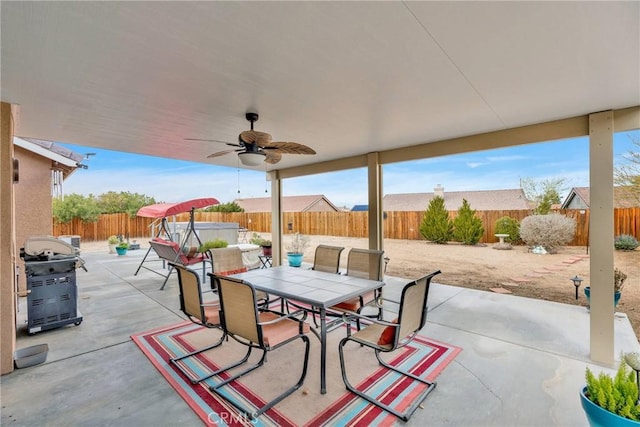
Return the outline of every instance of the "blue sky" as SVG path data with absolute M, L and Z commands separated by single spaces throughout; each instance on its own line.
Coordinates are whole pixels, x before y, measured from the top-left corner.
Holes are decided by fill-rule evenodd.
M 513 189 L 519 187 L 521 178 L 530 178 L 535 180 L 564 178 L 567 187 L 589 186 L 589 166 L 588 139 L 584 137 L 495 150 L 491 150 L 388 165 L 383 166 L 384 194 L 399 193 L 431 192 L 439 183 L 448 191 Z M 215 166 L 203 163 L 195 163 L 66 144 L 60 144 L 80 154 L 97 153 L 86 161 L 89 169 L 79 169 L 65 181 L 64 194 L 72 193 L 97 195 L 110 191 L 126 191 L 152 196 L 159 202 L 174 202 L 203 197 L 214 197 L 224 203 L 239 198 L 262 197 L 270 195 L 270 183 L 266 182 L 264 172 Z M 349 207 L 367 203 L 366 182 L 366 169 L 353 170 L 284 180 L 283 195 L 325 194 L 335 205 Z M 614 138 L 614 157 L 616 164 L 623 160 L 623 154 L 638 147 L 632 144 L 629 133 L 617 133 Z M 640 137 L 640 131 L 634 131 L 635 137 Z

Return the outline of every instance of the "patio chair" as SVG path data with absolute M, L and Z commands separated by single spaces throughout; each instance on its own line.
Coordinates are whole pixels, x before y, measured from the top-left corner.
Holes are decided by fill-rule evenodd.
M 343 247 L 324 245 L 318 245 L 315 251 L 313 270 L 314 270 L 332 273 L 338 273 L 341 253 L 344 249 Z
M 353 248 L 349 251 L 346 275 L 373 280 L 382 281 L 383 277 L 382 266 L 382 259 L 384 251 Z M 367 316 L 372 318 L 382 319 L 383 310 L 382 305 L 379 300 L 381 296 L 381 288 L 375 290 L 347 301 L 343 302 L 331 307 L 329 310 L 345 312 L 354 312 L 360 314 L 365 307 L 370 306 L 376 307 L 378 313 L 374 316 Z M 356 317 L 358 331 L 360 328 L 359 318 Z
M 221 318 L 224 330 L 226 334 L 241 344 L 246 345 L 248 349 L 244 357 L 232 365 L 221 369 L 225 371 L 247 362 L 253 348 L 262 350 L 262 355 L 258 362 L 250 365 L 240 372 L 234 373 L 228 378 L 221 382 L 210 386 L 210 390 L 227 401 L 252 420 L 282 400 L 301 387 L 305 378 L 308 364 L 310 341 L 306 335 L 309 331 L 309 326 L 304 321 L 306 315 L 303 310 L 287 314 L 271 311 L 259 311 L 256 302 L 256 290 L 250 283 L 226 276 L 214 275 L 221 302 Z M 267 352 L 281 347 L 300 338 L 305 344 L 305 351 L 302 372 L 296 384 L 256 410 L 249 410 L 232 399 L 228 393 L 222 393 L 219 389 L 225 385 L 245 375 L 263 365 L 266 361 Z M 295 317 L 302 314 L 301 320 Z M 287 373 L 283 371 L 281 378 Z
M 194 271 L 179 264 L 169 264 L 177 271 L 179 287 L 180 310 L 194 323 L 201 325 L 207 328 L 218 329 L 222 331 L 221 337 L 213 344 L 204 348 L 193 351 L 185 355 L 175 358 L 171 358 L 170 362 L 175 366 L 190 380 L 192 384 L 196 384 L 217 374 L 218 371 L 208 373 L 202 376 L 196 377 L 190 375 L 190 371 L 184 367 L 184 360 L 221 345 L 226 337 L 226 334 L 221 325 L 219 314 L 220 306 L 219 301 L 208 302 L 204 302 L 199 275 Z
M 210 250 L 213 266 L 213 273 L 208 275 L 212 277 L 211 282 L 211 289 L 215 289 L 215 283 L 213 279 L 213 275 L 219 275 L 226 276 L 245 272 L 249 269 L 244 265 L 241 249 L 237 247 L 229 247 L 225 248 L 216 248 Z M 257 291 L 257 299 L 265 304 L 268 300 L 268 295 L 263 292 Z
M 438 270 L 405 285 L 403 289 L 400 304 L 398 318 L 391 322 L 372 319 L 356 314 L 371 324 L 351 336 L 351 325 L 347 322 L 347 336 L 339 342 L 339 354 L 342 377 L 346 387 L 350 391 L 406 422 L 431 391 L 436 387 L 436 383 L 425 380 L 415 375 L 383 361 L 380 357 L 380 352 L 391 352 L 409 344 L 426 323 L 427 311 L 427 302 L 431 279 L 441 272 Z M 350 384 L 347 377 L 343 348 L 348 341 L 352 341 L 366 347 L 373 349 L 379 364 L 408 378 L 422 383 L 427 386 L 419 395 L 413 398 L 409 407 L 403 412 L 397 410 L 377 399 L 373 396 L 357 389 Z

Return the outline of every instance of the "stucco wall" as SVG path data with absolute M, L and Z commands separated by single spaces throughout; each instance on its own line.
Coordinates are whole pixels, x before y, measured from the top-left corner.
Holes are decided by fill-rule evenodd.
M 15 199 L 16 244 L 18 250 L 24 246 L 24 242 L 29 236 L 38 235 L 50 235 L 52 231 L 51 167 L 51 160 L 45 158 L 15 145 L 15 157 L 20 161 L 20 181 L 14 185 Z M 20 291 L 26 290 L 26 284 L 23 261 L 18 257 L 19 275 L 18 286 Z

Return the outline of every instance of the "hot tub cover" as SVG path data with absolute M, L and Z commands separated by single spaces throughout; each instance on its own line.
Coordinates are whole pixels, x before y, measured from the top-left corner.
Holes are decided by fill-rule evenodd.
M 177 203 L 163 203 L 145 206 L 139 209 L 136 215 L 142 217 L 163 218 L 181 213 L 188 212 L 193 208 L 202 208 L 221 203 L 216 198 L 199 198 Z

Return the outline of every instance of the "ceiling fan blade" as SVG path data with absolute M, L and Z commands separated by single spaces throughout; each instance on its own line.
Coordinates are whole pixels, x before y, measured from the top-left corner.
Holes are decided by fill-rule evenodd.
M 265 151 L 266 156 L 265 159 L 265 163 L 271 164 L 275 164 L 279 162 L 281 160 L 282 156 L 281 154 L 276 152 L 270 151 Z
M 293 142 L 270 142 L 270 143 L 260 147 L 269 150 L 269 152 L 274 152 L 289 154 L 300 154 L 311 155 L 316 154 L 315 150 L 305 145 L 299 143 Z
M 230 146 L 241 147 L 243 146 L 237 143 L 233 143 L 226 141 L 211 139 L 206 139 L 188 138 L 184 138 L 185 141 L 192 141 L 205 142 L 209 142 L 222 143 Z
M 240 133 L 240 139 L 246 143 L 252 144 L 256 144 L 260 146 L 264 144 L 269 144 L 271 140 L 271 135 L 267 133 L 258 131 L 251 130 L 247 130 Z
M 229 153 L 236 152 L 240 152 L 245 150 L 240 150 L 232 149 L 230 150 L 226 150 L 214 153 L 207 156 L 207 158 L 212 158 L 219 157 L 225 155 Z

